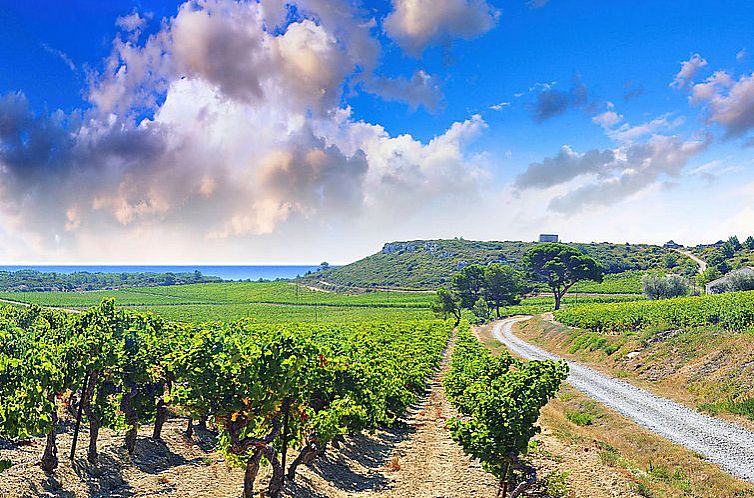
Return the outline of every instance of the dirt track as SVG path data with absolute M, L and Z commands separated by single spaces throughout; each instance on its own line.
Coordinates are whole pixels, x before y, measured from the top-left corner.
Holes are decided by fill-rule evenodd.
M 655 433 L 700 454 L 733 475 L 754 482 L 754 434 L 734 424 L 703 415 L 669 399 L 657 396 L 627 383 L 605 375 L 569 360 L 570 374 L 567 381 L 584 393 Z M 530 317 L 504 319 L 493 328 L 493 336 L 513 353 L 524 358 L 538 360 L 544 359 L 557 360 L 557 356 L 517 338 L 512 331 L 513 324 Z

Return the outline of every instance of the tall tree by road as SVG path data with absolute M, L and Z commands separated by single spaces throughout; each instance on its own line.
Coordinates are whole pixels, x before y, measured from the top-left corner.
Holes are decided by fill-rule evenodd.
M 524 257 L 524 262 L 534 277 L 538 280 L 545 282 L 552 291 L 555 298 L 555 310 L 560 309 L 562 298 L 573 285 L 579 281 L 585 280 L 602 281 L 603 270 L 599 264 L 592 258 L 567 245 L 558 243 L 545 243 L 536 246 L 528 251 Z
M 464 267 L 457 273 L 453 275 L 451 283 L 451 288 L 459 297 L 461 301 L 461 306 L 465 308 L 472 308 L 479 298 L 482 297 L 482 293 L 485 283 L 485 267 L 477 264 L 472 264 Z
M 519 303 L 521 294 L 525 292 L 525 286 L 519 272 L 508 266 L 498 263 L 494 263 L 487 266 L 484 270 L 484 285 L 483 289 L 486 300 L 495 309 L 497 318 L 500 318 L 500 308 L 503 306 L 511 306 Z

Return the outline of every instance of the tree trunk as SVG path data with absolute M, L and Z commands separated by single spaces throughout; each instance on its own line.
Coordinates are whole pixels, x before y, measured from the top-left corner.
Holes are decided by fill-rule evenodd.
M 265 456 L 272 466 L 272 472 L 267 496 L 270 498 L 278 498 L 282 489 L 285 477 L 283 468 L 277 456 L 277 452 L 272 445 L 267 445 L 264 449 Z
M 206 431 L 207 429 L 207 424 L 208 416 L 204 415 L 199 418 L 197 425 L 197 429 L 203 430 Z
M 54 393 L 48 396 L 48 400 L 52 401 L 53 405 L 53 409 L 51 415 L 51 428 L 47 435 L 46 445 L 41 462 L 41 467 L 44 472 L 50 473 L 57 468 L 58 464 L 56 441 L 56 431 L 58 419 L 57 412 L 57 408 L 55 404 L 55 396 Z
M 134 454 L 138 428 L 138 414 L 134 407 L 131 404 L 131 400 L 136 396 L 137 392 L 136 388 L 132 387 L 129 393 L 124 395 L 121 401 L 121 409 L 125 415 L 126 424 L 130 426 L 125 437 L 125 446 L 130 456 Z
M 536 482 L 536 469 L 523 463 L 514 455 L 512 455 L 512 466 L 526 475 L 526 479 L 518 484 L 513 490 L 509 498 L 517 498 L 527 489 Z
M 168 409 L 166 404 L 164 400 L 160 398 L 157 403 L 156 410 L 156 416 L 154 424 L 153 439 L 156 440 L 161 440 L 161 432 L 165 422 L 166 422 L 168 415 Z
M 508 481 L 509 464 L 507 462 L 503 464 L 502 476 L 498 484 L 498 488 L 496 496 L 498 497 L 502 496 L 502 498 L 506 498 L 507 493 Z
M 308 465 L 316 458 L 324 453 L 324 449 L 319 447 L 318 441 L 316 439 L 312 439 L 301 451 L 295 460 L 291 464 L 287 473 L 287 479 L 293 481 L 295 477 L 296 468 L 301 464 Z
M 185 436 L 188 438 L 192 438 L 194 431 L 192 423 L 192 418 L 189 416 L 187 419 L 187 427 L 185 431 Z
M 89 444 L 87 456 L 87 460 L 91 463 L 95 463 L 97 458 L 97 441 L 99 430 L 101 426 L 101 421 L 92 408 L 91 405 L 98 380 L 99 372 L 95 371 L 90 374 L 89 381 L 86 391 L 82 394 L 81 407 L 83 411 L 86 415 L 89 421 Z
M 260 468 L 260 462 L 263 452 L 261 449 L 255 449 L 253 455 L 247 462 L 244 478 L 244 485 L 243 498 L 254 498 L 254 484 Z
M 101 424 L 100 418 L 93 414 L 87 414 L 90 422 L 89 437 L 89 446 L 88 450 L 87 459 L 92 464 L 96 462 L 98 456 L 97 449 L 97 442 L 99 431 Z
M 77 443 L 81 422 L 85 397 L 87 397 L 88 385 L 91 375 L 87 373 L 84 379 L 79 400 L 75 425 L 70 454 L 70 461 L 73 462 L 74 460 Z
M 287 456 L 289 431 L 289 421 L 290 403 L 286 400 L 283 410 L 284 410 L 283 427 L 282 440 L 281 461 L 280 465 L 283 470 L 285 469 Z M 283 479 L 285 477 L 283 472 Z
M 559 310 L 561 305 L 561 300 L 562 296 L 560 293 L 556 292 L 554 293 L 555 299 L 555 310 Z

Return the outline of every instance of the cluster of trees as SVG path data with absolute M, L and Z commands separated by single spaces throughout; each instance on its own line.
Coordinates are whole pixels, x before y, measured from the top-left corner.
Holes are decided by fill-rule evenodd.
M 520 496 L 529 485 L 536 481 L 536 470 L 519 456 L 527 450 L 529 440 L 541 430 L 536 424 L 541 409 L 557 392 L 561 383 L 568 376 L 568 365 L 563 361 L 517 361 L 507 351 L 495 356 L 470 334 L 467 327 L 460 327 L 449 373 L 443 383 L 449 400 L 461 414 L 448 422 L 452 438 L 461 445 L 465 452 L 480 461 L 485 469 L 498 479 L 498 495 L 506 496 L 511 491 L 510 498 Z
M 500 307 L 518 304 L 523 293 L 527 291 L 528 287 L 523 275 L 509 266 L 498 263 L 494 263 L 487 266 L 473 264 L 464 267 L 452 277 L 450 288 L 442 287 L 437 292 L 437 297 L 432 309 L 437 313 L 454 316 L 457 324 L 461 321 L 462 309 L 472 310 L 475 315 L 481 319 L 488 319 L 494 309 L 497 317 L 500 317 Z
M 578 244 L 570 244 L 574 248 L 598 261 L 606 274 L 613 274 L 628 271 L 635 271 L 661 268 L 666 251 L 659 246 L 646 244 L 615 244 L 602 242 L 604 243 Z
M 506 265 L 495 263 L 486 266 L 470 265 L 463 268 L 452 277 L 450 288 L 443 287 L 438 290 L 433 309 L 437 314 L 451 315 L 455 317 L 456 323 L 460 322 L 464 309 L 471 310 L 478 319 L 485 320 L 489 318 L 493 309 L 499 319 L 501 307 L 518 304 L 522 296 L 539 284 L 544 284 L 553 293 L 556 310 L 560 309 L 563 297 L 577 282 L 587 280 L 601 282 L 603 277 L 603 269 L 594 259 L 571 246 L 559 243 L 543 243 L 529 249 L 522 258 L 528 273 L 521 273 Z
M 707 270 L 698 277 L 699 284 L 703 285 L 722 276 L 734 269 L 736 265 L 734 261 L 737 257 L 742 256 L 744 251 L 750 251 L 754 250 L 754 236 L 748 236 L 742 244 L 736 235 L 730 237 L 715 250 L 710 253 L 706 256 Z
M 258 496 L 253 487 L 262 462 L 272 466 L 272 478 L 264 496 L 277 497 L 285 479 L 293 479 L 298 465 L 310 463 L 344 435 L 392 423 L 424 391 L 427 377 L 437 368 L 450 332 L 450 325 L 439 320 L 392 323 L 370 322 L 342 326 L 285 324 L 269 325 L 246 321 L 197 325 L 171 323 L 153 315 L 117 311 L 112 300 L 106 300 L 99 306 L 79 315 L 41 308 L 0 307 L 0 438 L 11 439 L 47 435 L 40 466 L 48 473 L 58 466 L 57 442 L 58 414 L 64 412 L 76 420 L 70 457 L 74 461 L 79 430 L 85 420 L 89 425 L 88 461 L 98 461 L 97 441 L 100 428 L 125 429 L 125 448 L 133 455 L 139 425 L 154 423 L 153 438 L 159 441 L 164 424 L 170 413 L 187 416 L 189 433 L 193 420 L 213 422 L 219 432 L 219 448 L 228 462 L 245 468 L 244 497 Z M 287 465 L 287 454 L 290 447 L 298 447 L 298 456 Z
M 667 275 L 651 274 L 647 274 L 642 277 L 642 282 L 643 294 L 647 297 L 652 300 L 673 298 L 685 296 L 689 294 L 689 288 L 685 279 L 678 275 L 673 274 Z
M 222 278 L 206 276 L 199 271 L 180 273 L 163 273 L 141 272 L 136 273 L 76 272 L 72 273 L 44 272 L 28 269 L 13 271 L 0 271 L 0 290 L 5 291 L 84 291 L 121 288 L 126 287 L 158 286 L 202 283 L 221 282 Z

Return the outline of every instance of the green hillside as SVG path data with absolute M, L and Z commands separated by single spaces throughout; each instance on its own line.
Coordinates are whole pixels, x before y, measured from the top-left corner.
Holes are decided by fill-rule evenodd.
M 520 269 L 524 253 L 536 244 L 532 242 L 508 241 L 503 242 L 491 241 L 487 242 L 453 239 L 449 240 L 420 240 L 386 243 L 380 252 L 345 266 L 324 270 L 303 279 L 314 285 L 330 285 L 335 287 L 429 289 L 434 289 L 448 282 L 453 274 L 466 264 L 487 264 L 500 261 Z M 659 246 L 643 244 L 577 243 L 571 245 L 590 255 L 600 262 L 608 273 L 618 273 L 629 270 L 644 270 L 664 267 L 668 251 Z

